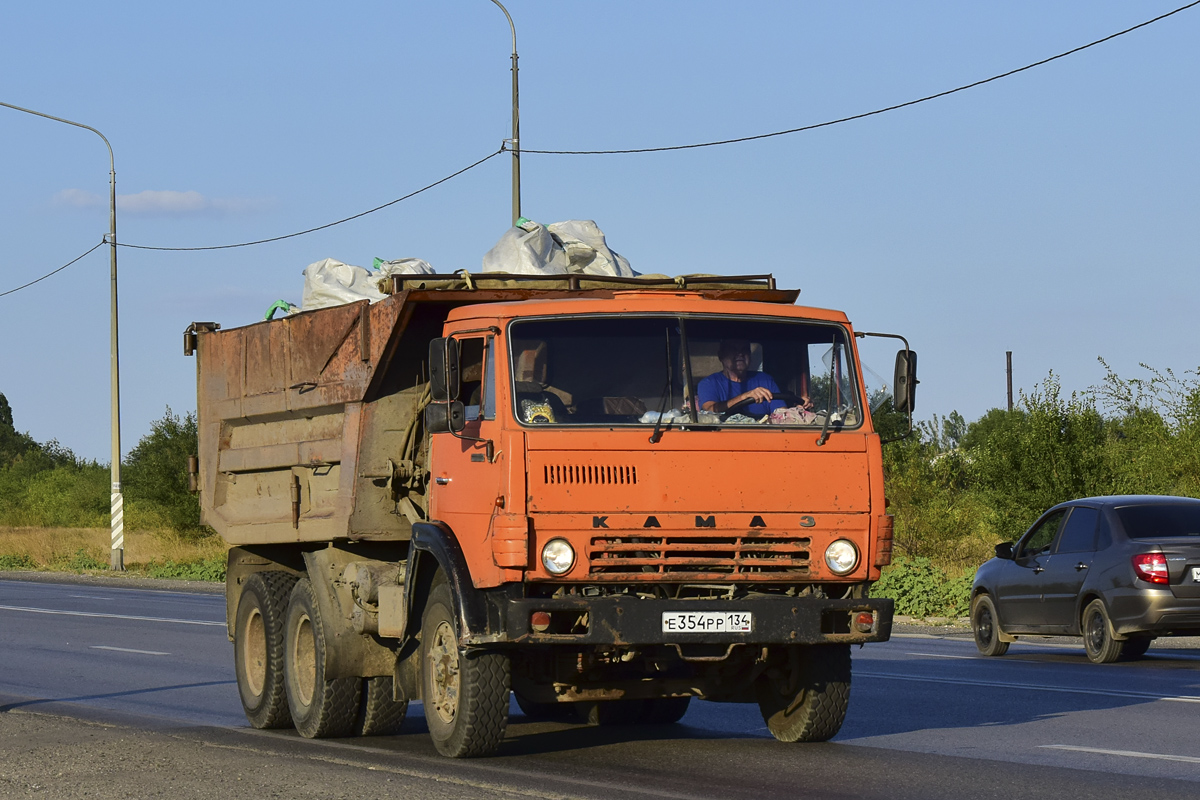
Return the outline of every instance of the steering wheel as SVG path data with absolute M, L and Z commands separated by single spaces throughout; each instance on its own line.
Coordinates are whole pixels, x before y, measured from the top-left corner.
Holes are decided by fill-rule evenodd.
M 738 410 L 752 404 L 760 402 L 771 402 L 774 400 L 783 400 L 789 406 L 802 404 L 803 400 L 799 396 L 788 392 L 772 392 L 773 396 L 772 401 L 760 401 L 753 398 L 745 398 L 737 403 L 727 407 L 720 417 L 722 422 L 726 421 L 728 417 L 738 412 Z

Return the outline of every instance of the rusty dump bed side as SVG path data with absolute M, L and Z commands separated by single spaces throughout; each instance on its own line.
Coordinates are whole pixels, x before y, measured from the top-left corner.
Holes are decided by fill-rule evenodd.
M 777 290 L 771 276 L 614 279 L 592 276 L 457 275 L 405 276 L 382 288 L 392 295 L 372 305 L 365 301 L 305 312 L 284 318 L 221 331 L 196 326 L 199 439 L 199 483 L 202 519 L 232 545 L 328 541 L 341 538 L 405 540 L 411 536 L 411 523 L 424 517 L 426 488 L 423 470 L 411 468 L 423 445 L 419 414 L 428 401 L 426 360 L 429 340 L 438 336 L 451 309 L 465 305 L 533 299 L 606 298 L 621 290 L 686 290 L 710 298 L 794 304 L 798 291 Z

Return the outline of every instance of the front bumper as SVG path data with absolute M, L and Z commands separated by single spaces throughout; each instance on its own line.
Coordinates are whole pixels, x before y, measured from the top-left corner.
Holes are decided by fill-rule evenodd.
M 549 599 L 527 598 L 508 600 L 505 606 L 505 634 L 478 643 L 605 645 L 767 644 L 852 644 L 886 641 L 890 638 L 894 605 L 892 599 L 844 599 L 760 597 L 737 600 L 669 600 L 622 597 L 580 598 Z M 752 630 L 748 632 L 663 632 L 663 612 L 750 612 L 753 616 Z M 569 633 L 533 630 L 530 617 L 538 611 L 550 613 L 551 617 L 582 620 Z M 873 624 L 868 631 L 857 630 L 853 620 L 861 611 L 873 614 Z

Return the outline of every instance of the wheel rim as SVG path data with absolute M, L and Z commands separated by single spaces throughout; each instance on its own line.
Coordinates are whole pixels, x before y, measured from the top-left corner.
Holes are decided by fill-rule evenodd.
M 1096 653 L 1100 651 L 1104 645 L 1107 637 L 1106 627 L 1104 622 L 1103 615 L 1097 612 L 1093 612 L 1088 616 L 1086 630 L 1085 640 L 1090 651 Z
M 259 609 L 255 608 L 250 613 L 245 622 L 242 637 L 242 651 L 243 669 L 248 687 L 254 696 L 260 696 L 264 690 L 267 672 L 266 663 L 267 646 L 265 622 Z
M 296 626 L 292 649 L 293 657 L 295 686 L 299 699 L 304 706 L 311 705 L 316 685 L 316 659 L 314 634 L 311 619 L 305 614 Z
M 459 658 L 456 639 L 452 625 L 448 622 L 443 621 L 436 627 L 427 655 L 430 678 L 430 690 L 431 697 L 427 700 L 441 721 L 448 724 L 453 723 L 456 715 L 460 686 Z
M 994 633 L 992 616 L 990 608 L 986 605 L 981 605 L 980 609 L 977 615 L 977 622 L 976 633 L 979 643 L 986 647 L 992 644 Z

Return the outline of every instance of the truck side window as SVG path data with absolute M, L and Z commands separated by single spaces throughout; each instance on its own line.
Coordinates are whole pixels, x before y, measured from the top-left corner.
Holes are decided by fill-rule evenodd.
M 481 419 L 484 373 L 484 339 L 479 337 L 459 340 L 460 354 L 459 358 L 461 381 L 460 398 L 465 406 L 465 417 L 468 422 Z
M 495 345 L 495 339 L 490 337 L 485 342 L 485 356 L 484 377 L 482 418 L 489 420 L 495 419 L 496 411 Z

